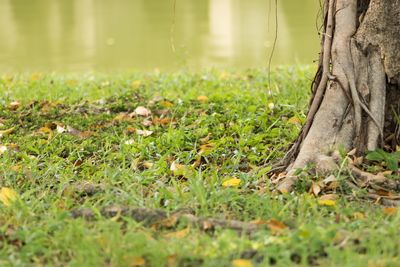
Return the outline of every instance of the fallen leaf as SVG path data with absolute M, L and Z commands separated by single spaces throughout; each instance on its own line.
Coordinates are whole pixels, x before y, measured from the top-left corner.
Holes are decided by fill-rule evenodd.
M 363 213 L 359 212 L 355 212 L 353 215 L 354 219 L 360 220 L 365 219 L 365 215 Z
M 177 176 L 182 176 L 186 178 L 188 178 L 192 177 L 195 173 L 195 171 L 193 167 L 191 166 L 179 164 L 174 161 L 171 164 L 170 169 L 176 177 Z
M 232 266 L 237 267 L 253 267 L 252 261 L 251 260 L 243 259 L 236 259 L 232 261 Z
M 114 117 L 113 121 L 119 122 L 126 121 L 131 121 L 132 119 L 130 115 L 126 113 L 120 113 L 115 117 Z
M 317 195 L 321 192 L 321 188 L 319 184 L 318 183 L 314 183 L 313 181 L 312 185 L 311 190 L 312 188 L 312 194 L 313 192 L 314 196 L 319 196 Z
M 140 106 L 136 108 L 134 112 L 136 115 L 143 116 L 149 116 L 151 115 L 151 111 L 148 109 L 142 106 Z
M 203 103 L 208 101 L 210 99 L 208 97 L 204 95 L 201 95 L 197 97 L 197 99 L 199 102 L 203 102 Z
M 170 108 L 174 106 L 174 104 L 172 102 L 168 101 L 164 100 L 166 101 L 162 101 L 161 100 L 160 105 L 166 108 Z
M 213 143 L 207 143 L 200 146 L 199 154 L 207 154 L 213 151 L 214 150 L 216 145 Z
M 165 125 L 167 125 L 171 123 L 173 121 L 169 118 L 155 118 L 153 121 L 154 124 Z
M 16 191 L 10 188 L 4 187 L 3 186 L 0 190 L 0 202 L 2 202 L 4 206 L 9 206 L 18 199 L 18 195 Z
M 148 130 L 144 130 L 136 129 L 136 134 L 141 135 L 145 137 L 149 136 L 154 133 L 153 132 L 153 131 Z
M 30 80 L 32 81 L 36 81 L 40 79 L 41 78 L 41 74 L 37 73 L 33 73 L 32 75 L 31 73 Z
M 136 80 L 131 83 L 131 87 L 134 89 L 138 89 L 141 85 L 141 81 L 140 80 Z
M 5 153 L 8 149 L 7 146 L 1 145 L 0 146 L 0 155 Z
M 144 126 L 150 126 L 154 123 L 151 121 L 146 119 L 144 120 L 143 120 L 141 124 Z
M 168 238 L 172 238 L 181 239 L 185 237 L 189 234 L 190 230 L 190 228 L 185 228 L 185 229 L 178 231 L 165 234 L 164 237 Z
M 383 213 L 385 213 L 387 215 L 395 215 L 397 212 L 397 207 L 387 207 L 383 208 Z
M 146 263 L 145 259 L 141 257 L 135 257 L 135 259 L 134 257 L 130 266 L 135 267 L 140 266 L 144 266 Z
M 282 222 L 275 219 L 272 219 L 268 220 L 254 220 L 250 222 L 257 225 L 266 225 L 271 231 L 278 232 L 284 230 L 288 228 L 288 226 Z
M 154 165 L 154 163 L 146 161 L 142 163 L 143 167 L 146 167 L 144 168 L 149 169 L 153 167 Z
M 62 133 L 66 132 L 66 129 L 62 126 L 57 124 L 56 130 L 58 133 Z
M 4 130 L 0 131 L 0 137 L 9 135 L 10 134 L 14 132 L 15 128 L 16 127 L 11 127 L 11 128 Z
M 300 118 L 296 117 L 293 117 L 289 118 L 287 122 L 291 124 L 293 124 L 297 125 L 301 124 L 301 122 Z
M 336 205 L 336 201 L 335 200 L 323 199 L 319 199 L 318 202 L 319 205 L 324 206 L 334 206 Z
M 167 261 L 167 266 L 170 267 L 177 266 L 176 261 L 177 263 L 177 255 L 175 254 L 168 256 Z
M 132 139 L 130 139 L 126 141 L 125 140 L 124 144 L 129 145 L 133 144 L 135 141 Z
M 234 177 L 232 178 L 231 178 L 227 180 L 222 183 L 222 186 L 227 187 L 238 187 L 240 185 L 241 181 L 240 179 Z
M 21 102 L 15 101 L 11 102 L 10 102 L 8 106 L 9 109 L 11 110 L 15 110 L 19 108 L 21 104 L 19 103 Z

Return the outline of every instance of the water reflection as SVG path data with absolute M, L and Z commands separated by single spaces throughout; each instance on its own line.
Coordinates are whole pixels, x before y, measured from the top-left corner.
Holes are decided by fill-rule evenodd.
M 250 1 L 238 0 L 177 0 L 175 14 L 173 10 L 173 0 L 105 0 L 101 1 L 89 0 L 0 0 L 0 72 L 57 70 L 62 71 L 98 70 L 102 71 L 132 69 L 148 70 L 156 67 L 169 70 L 185 67 L 196 69 L 207 67 L 255 67 L 266 66 L 274 35 L 274 13 L 272 0 L 254 0 Z M 317 56 L 318 42 L 315 27 L 317 4 L 315 0 L 292 1 L 279 1 L 278 14 L 279 37 L 276 51 L 274 55 L 274 64 L 310 63 Z M 171 28 L 173 19 L 175 23 L 171 34 Z M 173 53 L 172 44 L 176 49 Z

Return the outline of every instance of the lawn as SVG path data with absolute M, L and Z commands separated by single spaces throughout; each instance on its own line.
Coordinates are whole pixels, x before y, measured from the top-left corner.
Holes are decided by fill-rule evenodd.
M 186 72 L 166 73 L 89 74 L 85 75 L 38 74 L 3 76 L 0 83 L 0 266 L 233 266 L 237 267 L 260 266 L 400 266 L 400 243 L 399 239 L 400 215 L 395 208 L 387 208 L 366 199 L 366 189 L 351 188 L 345 181 L 352 178 L 344 167 L 334 174 L 335 182 L 326 198 L 321 198 L 314 184 L 325 178 L 314 175 L 303 177 L 297 185 L 295 194 L 281 195 L 273 191 L 274 181 L 278 178 L 270 173 L 271 167 L 281 158 L 298 133 L 305 117 L 314 68 L 298 66 L 274 69 L 269 83 L 267 70 Z M 229 223 L 240 220 L 244 227 L 236 229 Z

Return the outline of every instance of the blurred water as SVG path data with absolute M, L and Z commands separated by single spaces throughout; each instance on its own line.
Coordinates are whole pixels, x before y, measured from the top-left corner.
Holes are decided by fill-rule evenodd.
M 156 68 L 163 70 L 173 70 L 183 68 L 194 70 L 213 67 L 232 68 L 265 67 L 268 63 L 268 57 L 271 51 L 275 32 L 275 15 L 278 15 L 278 40 L 273 59 L 273 65 L 302 63 L 311 64 L 317 57 L 319 44 L 316 25 L 319 4 L 317 0 L 283 0 L 279 1 L 277 14 L 275 11 L 274 0 L 176 0 L 176 8 L 174 12 L 174 0 L 0 0 L 0 72 L 43 71 L 85 71 L 150 70 Z

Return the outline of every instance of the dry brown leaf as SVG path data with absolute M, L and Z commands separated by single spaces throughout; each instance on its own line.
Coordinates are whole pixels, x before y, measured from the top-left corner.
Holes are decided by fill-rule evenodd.
M 168 267 L 172 267 L 177 266 L 177 255 L 175 254 L 168 256 L 167 261 L 167 265 Z
M 165 125 L 167 125 L 171 123 L 173 121 L 169 118 L 155 118 L 153 121 L 154 124 Z
M 126 113 L 120 113 L 112 120 L 118 122 L 127 121 L 131 121 L 132 119 L 130 115 Z
M 266 225 L 271 231 L 275 232 L 279 232 L 283 230 L 288 229 L 288 226 L 282 222 L 275 219 L 272 219 L 268 220 L 254 220 L 250 222 L 257 225 Z
M 12 101 L 14 102 L 10 102 L 8 106 L 9 109 L 11 110 L 15 110 L 19 108 L 21 104 L 19 101 Z
M 147 169 L 149 169 L 153 167 L 154 165 L 154 163 L 147 161 L 146 161 L 142 163 L 142 166 L 146 168 Z
M 140 106 L 136 108 L 134 112 L 136 115 L 143 116 L 149 116 L 151 115 L 151 111 L 145 107 L 141 106 Z
M 153 131 L 148 130 L 144 130 L 136 129 L 136 134 L 146 137 L 152 135 L 153 133 Z
M 397 212 L 397 207 L 384 207 L 383 209 L 383 213 L 385 213 L 387 215 L 395 215 Z
M 190 230 L 189 226 L 188 228 L 186 228 L 182 230 L 174 232 L 168 233 L 163 236 L 166 238 L 172 238 L 181 239 L 185 237 L 189 234 Z
M 317 183 L 313 182 L 312 185 L 311 189 L 313 194 L 315 195 L 313 196 L 318 196 L 318 195 L 321 191 L 321 186 Z
M 207 143 L 200 146 L 199 154 L 206 154 L 211 152 L 215 149 L 216 145 L 213 143 Z
M 135 257 L 135 259 L 134 257 L 130 266 L 135 267 L 141 266 L 145 266 L 146 262 L 144 258 L 142 257 Z
M 140 123 L 144 126 L 150 126 L 154 123 L 152 121 L 145 119 Z
M 207 143 L 210 139 L 211 135 L 211 133 L 208 133 L 206 137 L 200 139 L 200 143 L 203 144 Z

